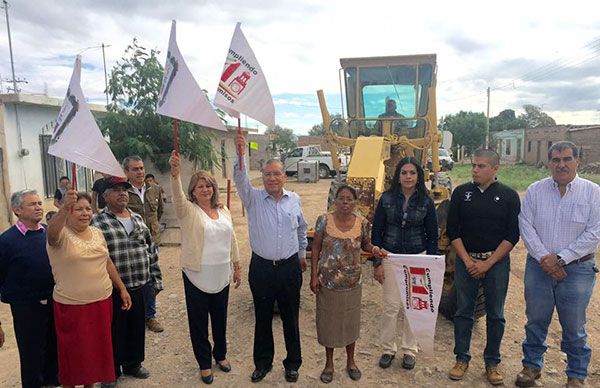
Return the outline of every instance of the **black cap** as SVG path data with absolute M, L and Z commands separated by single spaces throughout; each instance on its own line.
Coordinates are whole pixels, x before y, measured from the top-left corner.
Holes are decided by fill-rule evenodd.
M 112 177 L 105 178 L 104 192 L 105 191 L 119 186 L 127 188 L 128 189 L 132 187 L 131 183 L 129 183 L 127 179 L 119 177 L 112 176 Z

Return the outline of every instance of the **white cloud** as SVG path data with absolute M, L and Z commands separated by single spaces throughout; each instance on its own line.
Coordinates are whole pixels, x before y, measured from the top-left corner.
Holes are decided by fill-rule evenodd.
M 235 24 L 239 21 L 265 72 L 273 95 L 286 95 L 276 99 L 277 109 L 285 108 L 277 118 L 281 125 L 306 129 L 320 121 L 320 112 L 315 100 L 309 101 L 304 95 L 314 96 L 317 89 L 323 89 L 328 96 L 339 92 L 339 57 L 398 55 L 422 53 L 438 53 L 438 114 L 443 115 L 463 110 L 486 111 L 486 87 L 492 87 L 491 112 L 497 113 L 506 108 L 519 109 L 524 102 L 542 106 L 550 112 L 557 112 L 557 121 L 570 123 L 587 118 L 598 123 L 597 107 L 600 80 L 591 76 L 600 63 L 592 51 L 587 62 L 573 62 L 570 71 L 560 72 L 538 82 L 520 83 L 519 78 L 529 72 L 544 75 L 542 67 L 562 58 L 577 58 L 581 46 L 600 36 L 600 22 L 594 12 L 581 12 L 591 4 L 584 0 L 556 3 L 545 3 L 511 0 L 490 4 L 465 0 L 420 2 L 337 0 L 261 0 L 250 2 L 241 0 L 109 1 L 42 1 L 12 0 L 9 7 L 17 76 L 27 78 L 26 91 L 40 93 L 47 87 L 48 94 L 62 98 L 68 82 L 74 55 L 81 50 L 104 42 L 111 45 L 106 51 L 108 68 L 113 67 L 134 36 L 146 47 L 162 50 L 161 62 L 167 45 L 171 18 L 178 19 L 178 44 L 200 86 L 214 94 Z M 82 86 L 87 96 L 93 99 L 103 99 L 104 81 L 101 50 L 91 49 L 83 53 L 83 63 L 92 66 L 82 74 Z M 8 43 L 4 30 L 0 33 L 0 77 L 9 77 Z M 295 105 L 299 121 L 285 121 Z M 559 78 L 566 83 L 547 82 Z

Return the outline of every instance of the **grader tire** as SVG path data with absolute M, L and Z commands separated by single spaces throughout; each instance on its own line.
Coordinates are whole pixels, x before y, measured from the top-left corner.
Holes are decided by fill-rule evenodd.
M 456 288 L 453 283 L 452 286 L 448 288 L 444 288 L 442 294 L 440 302 L 439 311 L 447 320 L 453 321 L 457 308 L 457 301 Z M 486 314 L 485 307 L 485 296 L 483 292 L 483 287 L 480 287 L 475 306 L 475 319 L 483 318 Z

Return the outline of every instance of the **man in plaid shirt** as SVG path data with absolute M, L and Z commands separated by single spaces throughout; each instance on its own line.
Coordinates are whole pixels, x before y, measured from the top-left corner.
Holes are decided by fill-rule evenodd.
M 101 212 L 93 216 L 92 225 L 100 229 L 105 237 L 110 255 L 132 299 L 132 308 L 128 311 L 119 309 L 122 304 L 118 292 L 113 292 L 113 310 L 112 337 L 115 369 L 117 379 L 122 373 L 138 378 L 144 379 L 149 377 L 149 373 L 143 366 L 145 346 L 145 323 L 144 288 L 153 285 L 155 294 L 162 290 L 162 277 L 158 262 L 158 256 L 156 248 L 153 243 L 149 228 L 145 225 L 141 216 L 127 209 L 128 199 L 128 189 L 132 186 L 123 178 L 112 177 L 107 179 L 103 194 L 108 206 Z M 103 387 L 116 387 L 116 382 L 103 383 Z

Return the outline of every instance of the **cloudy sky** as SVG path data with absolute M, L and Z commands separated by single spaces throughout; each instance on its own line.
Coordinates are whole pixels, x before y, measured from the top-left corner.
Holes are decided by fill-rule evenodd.
M 84 49 L 105 43 L 109 71 L 135 36 L 144 47 L 160 49 L 163 62 L 172 18 L 178 21 L 177 37 L 180 49 L 200 86 L 214 95 L 235 25 L 238 20 L 267 77 L 275 103 L 277 123 L 300 134 L 321 121 L 315 90 L 323 88 L 327 95 L 330 111 L 339 112 L 341 108 L 338 76 L 339 58 L 436 53 L 438 60 L 438 116 L 465 110 L 486 112 L 486 87 L 491 87 L 491 116 L 509 108 L 519 111 L 524 104 L 537 104 L 562 124 L 581 124 L 600 123 L 600 20 L 589 1 L 483 1 L 315 0 L 188 0 L 106 0 L 102 1 L 80 0 L 11 0 L 9 8 L 16 76 L 27 80 L 28 84 L 19 84 L 24 92 L 64 97 L 75 55 L 83 50 L 82 88 L 90 101 L 103 102 L 104 78 L 101 49 Z M 10 65 L 6 24 L 3 13 L 0 19 L 0 92 L 7 92 Z M 258 125 L 249 119 L 248 126 Z

